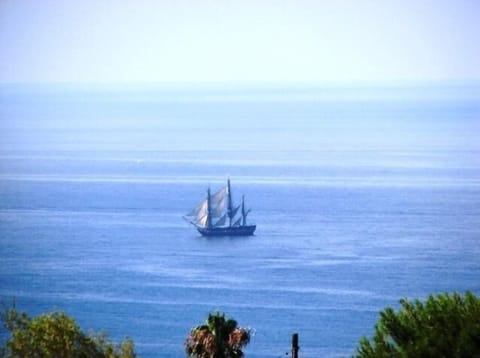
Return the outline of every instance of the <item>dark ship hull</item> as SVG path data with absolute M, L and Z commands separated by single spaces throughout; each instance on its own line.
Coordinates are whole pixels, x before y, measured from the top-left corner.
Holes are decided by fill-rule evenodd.
M 197 225 L 197 230 L 204 236 L 210 237 L 213 236 L 252 236 L 256 229 L 256 225 L 246 225 L 244 226 L 218 227 L 198 227 Z

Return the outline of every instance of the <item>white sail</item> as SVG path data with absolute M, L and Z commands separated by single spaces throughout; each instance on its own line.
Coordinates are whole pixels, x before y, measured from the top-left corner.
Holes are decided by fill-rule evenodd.
M 211 213 L 212 217 L 220 217 L 225 213 L 225 209 L 223 205 L 216 205 L 211 208 Z
M 203 227 L 207 226 L 208 220 L 208 200 L 204 200 L 195 210 L 197 212 L 195 220 L 196 225 L 203 226 Z
M 211 201 L 213 205 L 220 205 L 221 202 L 225 201 L 226 196 L 227 198 L 228 189 L 226 185 L 225 187 L 221 189 L 212 195 L 211 196 Z
M 212 215 L 215 217 L 220 217 L 224 214 L 227 207 L 228 198 L 227 191 L 227 187 L 224 187 L 213 195 L 211 196 L 212 210 Z
M 201 217 L 197 217 L 197 219 L 195 223 L 199 226 L 204 227 L 208 226 L 207 225 L 208 219 L 208 214 L 206 214 Z
M 223 198 L 217 203 L 216 207 L 219 211 L 224 212 L 227 208 L 228 197 L 226 196 Z
M 188 214 L 185 216 L 194 216 L 198 217 L 200 215 L 202 216 L 206 214 L 208 205 L 208 200 L 206 199 L 203 201 L 195 208 Z

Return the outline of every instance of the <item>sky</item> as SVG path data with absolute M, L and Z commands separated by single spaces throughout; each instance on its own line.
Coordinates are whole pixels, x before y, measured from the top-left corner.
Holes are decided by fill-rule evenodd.
M 381 1 L 343 0 L 332 1 L 310 0 L 215 0 L 141 0 L 133 1 L 84 0 L 80 1 L 58 0 L 0 0 L 0 83 L 22 82 L 117 83 L 225 82 L 273 82 L 280 81 L 313 82 L 480 80 L 480 1 L 476 0 L 385 0 Z

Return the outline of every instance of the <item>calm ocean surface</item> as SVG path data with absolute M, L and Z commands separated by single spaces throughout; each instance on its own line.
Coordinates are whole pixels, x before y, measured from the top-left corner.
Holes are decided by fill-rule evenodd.
M 190 328 L 203 322 L 209 311 L 220 310 L 256 332 L 246 351 L 248 357 L 283 357 L 290 348 L 291 333 L 299 332 L 302 357 L 350 357 L 362 335 L 371 335 L 380 310 L 387 306 L 398 307 L 399 298 L 424 298 L 433 293 L 471 290 L 480 295 L 480 87 L 476 85 L 451 85 L 371 88 L 308 87 L 278 88 L 266 86 L 259 88 L 119 88 L 2 87 L 0 93 L 0 300 L 6 304 L 15 299 L 19 308 L 33 315 L 59 309 L 75 317 L 83 329 L 107 330 L 115 341 L 131 336 L 141 357 L 182 357 L 184 340 Z M 252 210 L 249 219 L 258 225 L 255 237 L 204 239 L 181 218 L 204 197 L 207 188 L 219 189 L 230 176 L 235 199 L 244 194 Z

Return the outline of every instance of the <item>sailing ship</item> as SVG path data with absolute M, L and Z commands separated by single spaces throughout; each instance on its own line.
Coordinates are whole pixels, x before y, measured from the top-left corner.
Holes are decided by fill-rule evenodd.
M 209 187 L 207 191 L 207 197 L 195 208 L 191 212 L 185 216 L 186 220 L 196 227 L 200 234 L 204 236 L 249 236 L 253 235 L 257 225 L 247 225 L 247 216 L 251 210 L 245 208 L 245 199 L 242 195 L 242 202 L 238 206 L 233 203 L 230 181 L 228 178 L 227 185 L 212 195 Z

